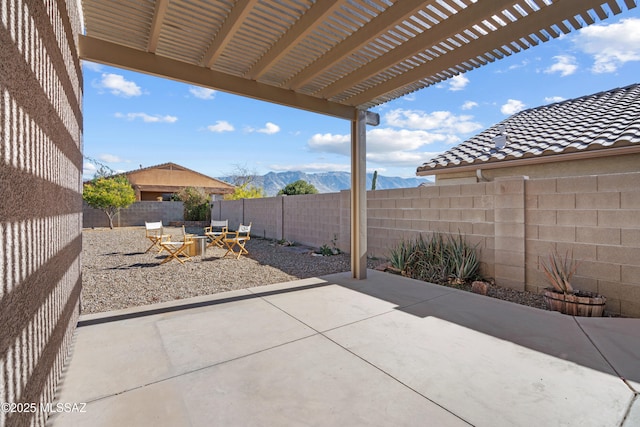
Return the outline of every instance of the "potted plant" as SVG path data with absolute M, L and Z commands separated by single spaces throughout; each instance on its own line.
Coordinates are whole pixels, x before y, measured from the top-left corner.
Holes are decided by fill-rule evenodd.
M 603 315 L 606 301 L 606 297 L 585 291 L 575 290 L 570 282 L 577 269 L 579 263 L 573 259 L 572 253 L 567 252 L 564 257 L 558 253 L 556 248 L 549 254 L 548 262 L 542 261 L 542 268 L 546 278 L 552 287 L 544 289 L 544 300 L 550 310 L 558 311 L 564 314 L 576 316 L 599 317 Z

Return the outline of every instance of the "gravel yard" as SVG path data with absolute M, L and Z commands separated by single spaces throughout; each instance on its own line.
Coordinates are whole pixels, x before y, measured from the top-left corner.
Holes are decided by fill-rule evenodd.
M 144 227 L 127 227 L 112 229 L 84 229 L 83 234 L 83 275 L 82 314 L 88 314 L 126 308 L 185 298 L 318 276 L 350 270 L 350 257 L 346 254 L 324 257 L 311 255 L 311 248 L 296 246 L 288 247 L 277 245 L 273 241 L 257 238 L 251 239 L 246 246 L 250 254 L 239 259 L 230 256 L 223 258 L 225 251 L 216 247 L 207 249 L 205 257 L 197 256 L 183 264 L 173 261 L 160 265 L 167 253 L 144 252 L 150 243 L 145 237 Z M 545 308 L 543 296 L 492 286 L 489 292 L 489 296 L 539 308 Z M 177 237 L 182 236 L 181 228 L 166 227 L 165 232 Z M 369 268 L 374 268 L 383 261 L 369 259 Z M 186 230 L 200 235 L 201 229 Z
M 324 257 L 311 255 L 310 249 L 297 246 L 288 247 L 277 245 L 272 241 L 258 238 L 251 239 L 246 246 L 250 254 L 239 259 L 229 256 L 224 258 L 225 251 L 216 247 L 207 249 L 206 256 L 195 256 L 183 265 L 175 261 L 159 264 L 166 256 L 166 252 L 158 254 L 154 250 L 144 253 L 150 242 L 145 237 L 144 227 L 127 227 L 113 229 L 84 229 L 83 234 L 83 276 L 82 313 L 86 314 L 119 309 L 209 294 L 318 276 L 350 270 L 350 257 L 346 254 Z M 181 228 L 166 227 L 165 232 L 177 237 L 182 236 Z M 201 235 L 202 229 L 186 230 Z

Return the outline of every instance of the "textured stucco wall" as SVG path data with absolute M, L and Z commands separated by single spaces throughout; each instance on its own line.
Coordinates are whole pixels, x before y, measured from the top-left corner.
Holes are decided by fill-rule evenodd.
M 68 355 L 77 317 L 81 286 L 82 210 L 81 187 L 82 153 L 82 77 L 76 41 L 80 26 L 76 0 L 3 0 L 0 5 L 0 275 L 3 279 L 0 290 L 0 402 L 46 403 L 54 401 L 54 393 Z M 40 411 L 33 413 L 0 413 L 0 426 L 45 425 L 46 414 Z
M 492 181 L 498 178 L 518 176 L 526 176 L 531 179 L 546 178 L 554 178 L 578 176 L 613 174 L 632 172 L 640 172 L 640 153 L 612 156 L 604 156 L 596 158 L 547 163 L 483 170 L 482 173 L 485 178 Z M 436 175 L 436 185 L 447 185 L 478 182 L 475 170 L 458 173 L 449 173 Z

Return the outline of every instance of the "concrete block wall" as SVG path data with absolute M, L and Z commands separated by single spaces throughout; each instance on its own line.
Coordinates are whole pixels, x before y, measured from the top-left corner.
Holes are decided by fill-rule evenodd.
M 569 250 L 580 263 L 574 282 L 576 288 L 599 293 L 607 297 L 607 309 L 612 312 L 640 317 L 640 185 L 640 173 L 625 173 L 605 175 L 531 180 L 526 182 L 526 215 L 527 219 L 526 250 L 526 282 L 528 290 L 539 291 L 547 286 L 540 270 L 541 259 L 546 259 L 550 251 L 555 248 L 563 255 Z
M 134 203 L 126 209 L 121 209 L 119 213 L 115 216 L 113 222 L 115 227 L 143 226 L 145 222 L 160 221 L 165 225 L 173 221 L 184 221 L 184 211 L 183 202 L 177 201 L 166 202 L 148 201 L 141 201 Z M 108 218 L 104 212 L 100 210 L 92 208 L 85 203 L 83 205 L 83 227 L 87 228 L 100 227 L 108 227 L 109 223 Z
M 324 245 L 331 246 L 334 238 L 337 246 L 341 233 L 340 224 L 341 200 L 340 193 L 327 193 L 329 194 L 305 195 L 287 196 L 283 198 L 283 235 L 285 239 L 317 247 Z M 339 247 L 343 250 L 348 250 L 348 247 Z
M 81 183 L 82 161 L 82 73 L 75 42 L 81 28 L 76 0 L 3 0 L 0 12 L 0 201 L 0 274 L 2 281 L 0 288 L 0 402 L 40 404 L 54 402 L 56 388 L 71 347 L 72 337 L 79 313 L 79 300 L 81 288 L 82 210 Z M 0 426 L 45 426 L 46 412 L 12 412 L 0 411 Z
M 369 191 L 367 197 L 368 219 L 368 255 L 384 258 L 388 257 L 390 249 L 402 240 L 416 239 L 420 234 L 435 232 L 451 234 L 463 234 L 469 243 L 477 245 L 483 274 L 490 277 L 494 276 L 494 232 L 493 213 L 494 203 L 494 183 L 469 184 Z
M 247 221 L 252 223 L 252 234 L 260 237 L 279 240 L 283 238 L 283 201 L 284 197 L 280 196 L 264 199 L 246 199 L 244 205 L 244 216 Z M 233 229 L 239 224 L 230 224 Z

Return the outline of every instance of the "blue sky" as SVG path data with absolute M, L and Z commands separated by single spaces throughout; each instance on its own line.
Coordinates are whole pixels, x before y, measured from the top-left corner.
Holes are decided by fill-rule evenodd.
M 332 171 L 349 171 L 350 122 L 342 120 L 115 68 L 84 62 L 84 155 L 118 171 L 127 171 L 168 162 L 173 162 L 213 177 L 233 174 L 240 169 L 261 175 L 271 171 L 303 171 L 309 173 Z M 419 91 L 370 110 L 380 114 L 381 124 L 376 127 L 367 127 L 367 169 L 386 176 L 414 177 L 417 167 L 431 158 L 521 110 L 640 82 L 640 7 L 607 20 Z M 92 178 L 97 167 L 85 159 L 84 179 Z

